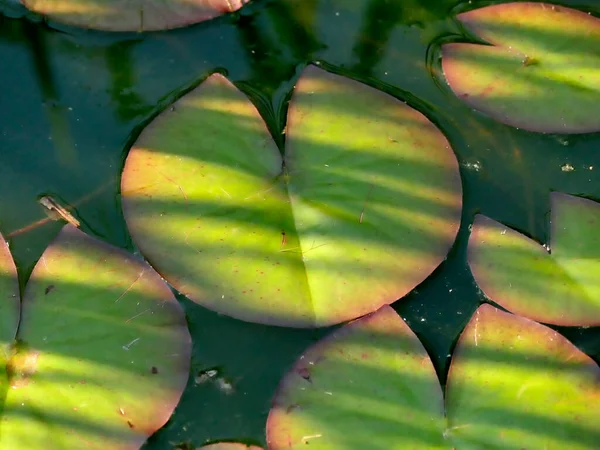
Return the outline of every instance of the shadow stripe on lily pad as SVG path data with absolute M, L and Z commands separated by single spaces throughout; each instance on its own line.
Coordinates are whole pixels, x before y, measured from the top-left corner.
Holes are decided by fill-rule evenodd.
M 127 156 L 122 178 L 123 213 L 135 243 L 157 271 L 186 296 L 208 308 L 247 321 L 290 327 L 321 327 L 365 315 L 408 294 L 442 262 L 455 239 L 460 220 L 462 192 L 457 160 L 444 135 L 421 114 L 397 99 L 365 85 L 309 65 L 298 80 L 289 107 L 285 153 L 282 157 L 257 110 L 241 92 L 221 75 L 213 75 L 166 110 L 145 128 Z
M 498 448 L 507 449 L 595 449 L 600 438 L 597 425 L 600 415 L 600 367 L 558 333 L 533 321 L 503 312 L 489 305 L 483 305 L 475 313 L 460 337 L 453 356 L 444 399 L 433 365 L 418 339 L 398 315 L 388 306 L 342 327 L 307 350 L 283 378 L 275 395 L 266 426 L 268 450 L 298 449 L 343 450 L 351 448 L 367 448 L 371 450 L 437 449 L 473 450 Z
M 11 354 L 5 368 L 7 374 L 0 425 L 0 448 L 57 449 L 139 449 L 148 437 L 165 424 L 178 402 L 187 382 L 190 364 L 191 342 L 183 311 L 168 287 L 150 266 L 126 253 L 87 235 L 67 224 L 47 248 L 36 265 L 26 286 L 22 302 L 22 314 L 17 336 L 11 346 Z
M 496 303 L 513 312 L 540 322 L 566 326 L 591 326 L 600 325 L 600 230 L 600 204 L 590 200 L 553 191 L 551 195 L 551 231 L 550 242 L 545 246 L 485 216 L 477 215 L 474 221 L 468 247 L 468 259 L 471 270 L 477 283 L 485 294 Z
M 600 20 L 584 12 L 557 5 L 533 2 L 517 2 L 488 6 L 460 14 L 456 17 L 468 31 L 489 42 L 491 46 L 467 43 L 451 43 L 442 46 L 442 68 L 448 83 L 456 95 L 468 105 L 491 116 L 502 123 L 532 131 L 550 133 L 586 133 L 600 130 L 600 55 L 597 50 L 600 46 Z

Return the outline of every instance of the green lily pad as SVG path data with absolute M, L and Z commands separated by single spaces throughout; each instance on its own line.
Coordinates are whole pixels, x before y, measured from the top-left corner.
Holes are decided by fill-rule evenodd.
M 488 304 L 478 309 L 461 335 L 453 356 L 446 392 L 446 404 L 432 364 L 421 343 L 399 316 L 389 306 L 346 325 L 308 349 L 284 377 L 274 398 L 266 429 L 269 450 L 291 449 L 344 450 L 351 448 L 366 448 L 374 450 L 426 449 L 467 450 L 494 449 L 595 449 L 600 438 L 597 425 L 600 415 L 600 367 L 558 333 L 533 321 L 502 312 Z
M 26 7 L 35 12 L 49 17 L 53 20 L 75 26 L 108 31 L 149 31 L 170 29 L 187 26 L 214 18 L 225 13 L 235 11 L 242 7 L 248 0 L 78 0 L 20 0 Z
M 503 123 L 535 132 L 562 133 L 584 133 L 600 130 L 600 19 L 580 11 L 556 5 L 532 2 L 515 2 L 484 7 L 456 16 L 467 29 L 493 46 L 463 43 L 445 44 L 442 50 L 442 67 L 449 85 L 456 95 L 467 104 Z
M 536 322 L 501 311 L 489 305 L 483 305 L 476 312 L 460 337 L 453 355 L 446 390 L 446 412 L 448 419 L 447 437 L 457 450 L 506 449 L 588 450 L 597 449 L 600 438 L 600 367 L 591 359 L 558 333 Z
M 555 192 L 551 194 L 551 233 L 549 245 L 545 246 L 485 216 L 477 215 L 474 222 L 468 248 L 470 267 L 477 283 L 488 297 L 512 312 L 545 323 L 569 326 L 587 326 L 600 325 L 600 221 L 600 204 L 586 199 Z
M 49 246 L 35 267 L 24 293 L 20 326 L 6 369 L 0 427 L 0 447 L 36 449 L 137 449 L 169 419 L 187 383 L 190 363 L 191 341 L 182 309 L 168 287 L 148 265 L 119 250 L 86 235 L 68 224 Z M 2 323 L 2 336 L 15 329 Z
M 376 450 L 388 450 L 414 448 L 443 448 L 444 411 L 442 391 L 429 356 L 415 335 L 390 306 L 384 306 L 378 311 L 344 326 L 308 349 L 297 361 L 281 382 L 274 399 L 267 423 L 267 442 L 269 450 L 305 448 L 334 450 L 356 448 Z
M 299 78 L 289 108 L 285 155 L 283 159 L 260 116 L 249 100 L 221 75 L 215 74 L 162 113 L 143 131 L 127 157 L 122 178 L 123 213 L 134 241 L 156 270 L 186 296 L 212 310 L 247 321 L 291 327 L 321 327 L 365 315 L 404 296 L 431 274 L 445 257 L 454 240 L 459 226 L 462 194 L 457 161 L 445 137 L 423 115 L 382 92 L 311 66 Z

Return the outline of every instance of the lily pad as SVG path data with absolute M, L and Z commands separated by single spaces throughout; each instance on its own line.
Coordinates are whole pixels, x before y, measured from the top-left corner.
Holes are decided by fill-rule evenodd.
M 477 215 L 474 222 L 468 248 L 469 263 L 476 282 L 488 297 L 510 311 L 540 322 L 569 326 L 587 326 L 600 325 L 600 215 L 600 204 L 586 199 L 555 192 L 551 196 L 551 235 L 549 245 L 542 245 L 523 235 L 485 216 Z
M 416 336 L 391 307 L 385 306 L 376 312 L 344 326 L 308 349 L 296 362 L 280 383 L 267 422 L 267 442 L 269 450 L 305 448 L 331 450 L 357 448 L 376 450 L 388 450 L 414 448 L 441 448 L 444 412 L 442 391 L 430 359 Z
M 446 391 L 446 403 L 432 364 L 421 343 L 399 316 L 387 306 L 372 314 L 344 326 L 310 348 L 301 356 L 280 383 L 267 422 L 267 441 L 269 450 L 310 448 L 320 450 L 367 448 L 375 450 L 434 449 L 478 450 L 483 449 L 595 449 L 600 438 L 597 424 L 600 417 L 600 367 L 558 333 L 538 323 L 503 312 L 489 305 L 483 305 L 478 309 L 461 335 L 453 356 Z
M 600 130 L 600 20 L 584 12 L 556 5 L 533 2 L 518 2 L 488 6 L 457 15 L 466 29 L 492 45 L 461 43 L 445 44 L 442 49 L 442 67 L 449 85 L 456 95 L 467 104 L 503 123 L 535 132 L 560 133 L 584 133 Z
M 483 305 L 478 309 L 461 335 L 454 352 L 446 388 L 446 412 L 448 419 L 447 438 L 459 450 L 502 449 L 597 450 L 600 440 L 600 366 L 554 330 L 530 320 L 503 312 L 489 305 Z
M 296 86 L 289 108 L 285 154 L 283 159 L 253 103 L 221 75 L 215 74 L 162 113 L 143 131 L 127 157 L 122 178 L 122 201 L 125 218 L 134 241 L 156 270 L 186 296 L 208 308 L 242 320 L 291 327 L 321 327 L 365 315 L 404 296 L 431 274 L 445 257 L 458 231 L 462 194 L 457 161 L 445 137 L 422 114 L 382 92 L 311 66 L 303 72 Z
M 119 250 L 86 235 L 71 225 L 67 225 L 45 251 L 34 269 L 24 294 L 20 325 L 7 366 L 8 380 L 3 384 L 4 394 L 0 434 L 0 447 L 36 449 L 137 449 L 157 430 L 165 424 L 178 402 L 187 382 L 190 362 L 191 340 L 182 309 L 168 287 L 148 265 Z M 2 337 L 12 330 L 14 340 L 14 326 L 2 329 Z
M 108 31 L 149 31 L 170 29 L 187 26 L 214 18 L 225 13 L 236 11 L 250 0 L 20 0 L 26 7 L 35 12 L 49 17 L 53 20 L 75 26 Z

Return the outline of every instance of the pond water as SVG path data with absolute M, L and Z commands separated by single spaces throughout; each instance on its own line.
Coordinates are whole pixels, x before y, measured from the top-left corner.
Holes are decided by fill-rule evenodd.
M 222 72 L 255 102 L 281 148 L 289 95 L 301 70 L 308 62 L 317 62 L 326 69 L 363 82 L 403 100 L 426 115 L 445 133 L 459 160 L 464 191 L 463 220 L 459 236 L 447 260 L 420 287 L 392 305 L 418 335 L 431 356 L 441 382 L 445 382 L 451 351 L 459 334 L 484 298 L 474 282 L 466 262 L 467 229 L 478 211 L 544 243 L 548 240 L 549 191 L 555 190 L 600 199 L 600 133 L 573 135 L 543 135 L 505 126 L 471 110 L 456 98 L 441 76 L 440 44 L 467 38 L 453 16 L 476 3 L 447 0 L 426 1 L 406 0 L 302 0 L 255 1 L 236 13 L 191 27 L 164 32 L 112 34 L 66 27 L 26 13 L 12 1 L 0 0 L 0 56 L 3 91 L 0 97 L 0 230 L 10 243 L 23 286 L 38 258 L 63 223 L 43 220 L 45 215 L 37 200 L 47 194 L 75 208 L 84 231 L 122 248 L 135 251 L 123 221 L 119 193 L 120 175 L 127 152 L 143 127 L 161 110 L 214 72 Z M 196 375 L 214 368 L 232 384 L 223 386 L 195 382 L 192 378 L 171 421 L 147 442 L 145 449 L 163 449 L 181 442 L 200 443 L 232 437 L 251 444 L 264 445 L 264 425 L 272 394 L 283 373 L 308 345 L 331 330 L 289 330 L 250 324 L 220 316 L 182 298 L 194 340 L 192 369 Z M 560 328 L 561 332 L 595 360 L 600 361 L 600 328 Z M 596 0 L 569 0 L 560 3 L 600 14 L 600 6 Z

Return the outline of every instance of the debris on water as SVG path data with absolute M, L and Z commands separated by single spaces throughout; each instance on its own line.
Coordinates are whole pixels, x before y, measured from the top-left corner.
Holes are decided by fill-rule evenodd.
M 208 369 L 210 370 L 205 370 L 198 373 L 198 374 L 195 378 L 195 382 L 196 384 L 200 384 L 204 383 L 209 380 L 213 379 L 218 375 L 218 371 L 215 369 Z
M 220 377 L 216 379 L 216 384 L 219 389 L 220 390 L 227 395 L 228 395 L 234 392 L 234 388 L 232 383 L 225 379 L 225 378 Z
M 571 172 L 575 170 L 575 168 L 571 165 L 572 164 L 566 163 L 561 166 L 561 170 L 564 172 Z
M 38 201 L 45 209 L 46 214 L 53 220 L 57 220 L 62 219 L 76 227 L 80 227 L 80 222 L 63 206 L 59 203 L 56 199 L 49 195 L 41 196 Z
M 482 168 L 482 166 L 480 162 L 478 161 L 475 161 L 471 162 L 466 162 L 462 164 L 462 166 L 469 170 L 476 171 L 474 172 L 479 172 Z

